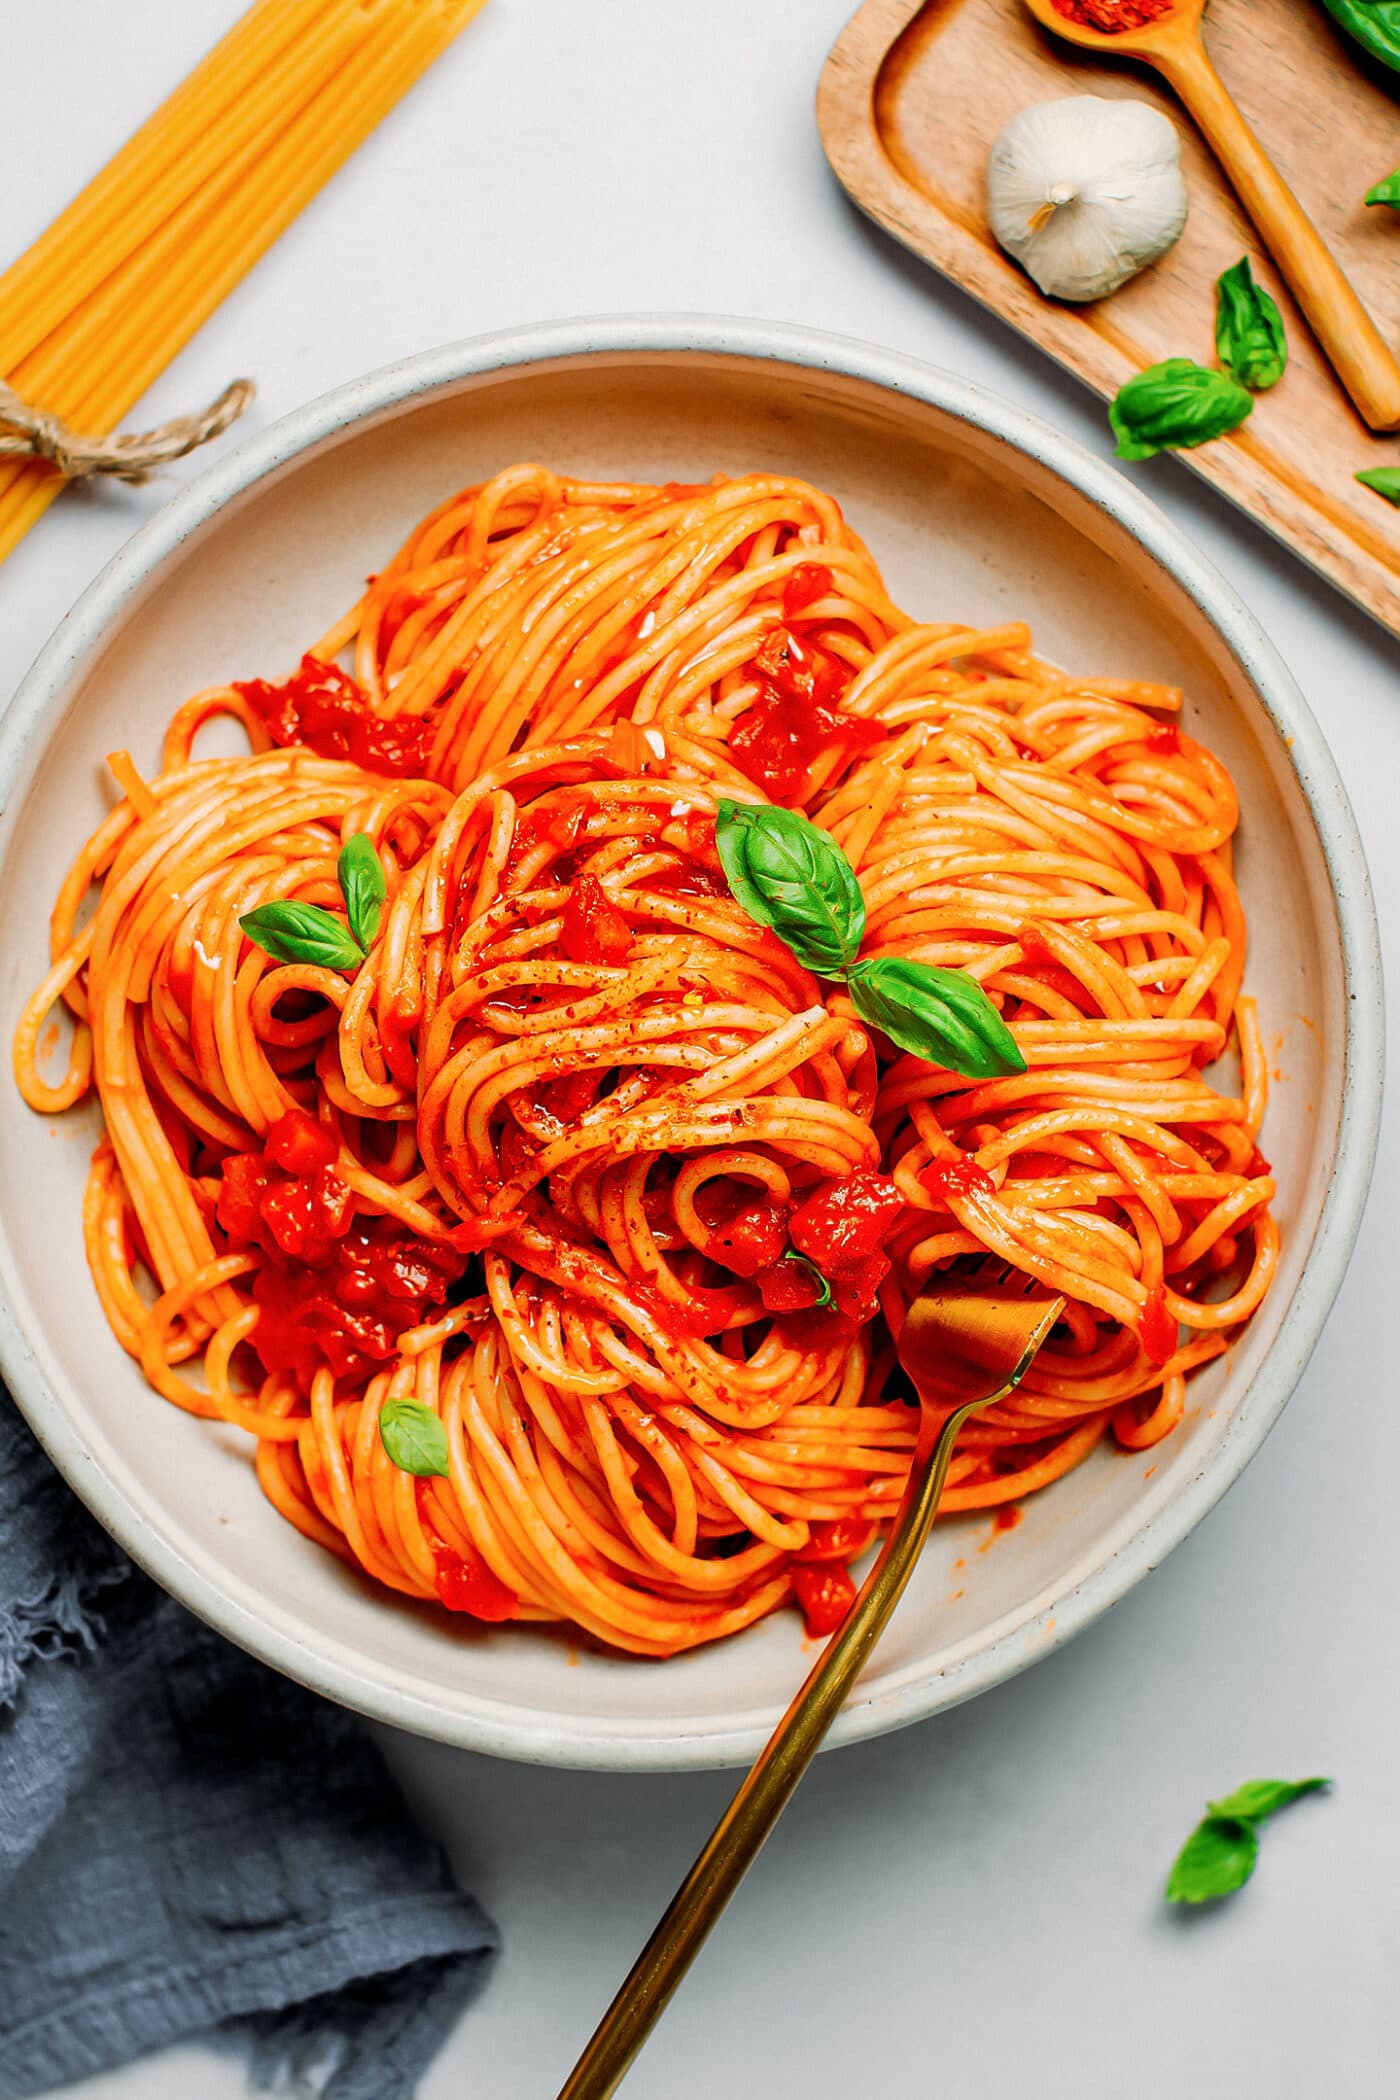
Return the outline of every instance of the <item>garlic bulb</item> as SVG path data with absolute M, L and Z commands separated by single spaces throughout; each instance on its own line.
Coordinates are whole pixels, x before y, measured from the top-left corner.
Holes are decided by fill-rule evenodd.
M 1140 101 L 1077 96 L 1030 106 L 1009 121 L 993 144 L 988 169 L 990 224 L 999 243 L 1022 264 L 1043 292 L 1071 302 L 1103 298 L 1171 248 L 1186 224 L 1188 205 L 1175 127 L 1163 113 Z

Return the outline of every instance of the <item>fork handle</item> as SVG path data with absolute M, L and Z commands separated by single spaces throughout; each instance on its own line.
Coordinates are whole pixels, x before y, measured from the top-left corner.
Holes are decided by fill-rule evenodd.
M 1193 24 L 1189 32 L 1137 53 L 1162 73 L 1205 135 L 1303 311 L 1317 339 L 1364 421 L 1375 431 L 1400 427 L 1400 365 L 1326 244 L 1266 152 L 1216 72 Z
M 770 1833 L 836 1717 L 905 1588 L 934 1521 L 956 1439 L 971 1412 L 993 1403 L 984 1398 L 950 1416 L 935 1438 L 925 1413 L 899 1512 L 877 1560 L 840 1628 L 833 1634 L 667 1909 L 560 2093 L 559 2100 L 606 2100 L 616 2089 Z

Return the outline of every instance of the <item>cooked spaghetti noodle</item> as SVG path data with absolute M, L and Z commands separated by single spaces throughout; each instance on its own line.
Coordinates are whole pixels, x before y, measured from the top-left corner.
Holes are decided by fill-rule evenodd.
M 54 910 L 51 970 L 19 1024 L 15 1070 L 32 1107 L 59 1112 L 95 1090 L 106 1116 L 84 1212 L 89 1263 L 114 1333 L 167 1399 L 252 1434 L 263 1489 L 292 1524 L 390 1588 L 486 1619 L 566 1621 L 616 1648 L 663 1656 L 737 1630 L 793 1597 L 822 1632 L 854 1594 L 847 1568 L 895 1508 L 916 1421 L 891 1345 L 910 1295 L 951 1259 L 989 1251 L 1066 1296 L 1066 1317 L 1018 1393 L 963 1433 L 943 1508 L 1008 1504 L 1077 1465 L 1104 1436 L 1141 1450 L 1177 1426 L 1192 1369 L 1220 1353 L 1267 1292 L 1278 1256 L 1270 1171 L 1257 1150 L 1266 1079 L 1254 1007 L 1239 994 L 1246 932 L 1229 860 L 1239 809 L 1225 769 L 1173 723 L 1175 690 L 1065 673 L 1034 658 L 1026 630 L 917 625 L 897 610 L 832 498 L 776 475 L 673 488 L 580 484 L 520 466 L 435 511 L 288 681 L 211 688 L 178 711 L 156 776 L 113 757 L 123 796 L 77 861 Z M 714 849 L 719 800 L 799 806 L 845 849 L 866 895 L 866 952 L 969 971 L 1010 1026 L 1027 1070 L 976 1081 L 896 1049 L 731 896 Z M 375 846 L 388 896 L 363 961 L 277 961 L 239 923 L 273 902 L 341 909 L 337 856 L 360 833 Z M 407 1404 L 443 1438 L 441 1464 L 396 1463 L 386 1425 Z M 67 1072 L 47 1078 L 37 1046 L 57 1000 L 75 1017 Z M 203 760 L 194 739 L 219 714 L 243 723 L 251 755 Z M 1243 1068 L 1238 1096 L 1206 1075 L 1232 1044 Z

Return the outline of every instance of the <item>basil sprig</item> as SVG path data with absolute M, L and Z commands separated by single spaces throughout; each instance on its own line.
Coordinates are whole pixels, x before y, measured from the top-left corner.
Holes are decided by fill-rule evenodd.
M 408 1398 L 395 1398 L 385 1402 L 380 1412 L 378 1425 L 381 1442 L 391 1461 L 402 1470 L 419 1477 L 448 1477 L 450 1470 L 450 1449 L 446 1431 L 438 1415 L 424 1403 Z
M 1269 389 L 1281 378 L 1287 361 L 1287 345 L 1281 313 L 1272 296 L 1255 282 L 1247 255 L 1217 278 L 1215 338 L 1217 354 L 1224 371 L 1239 384 L 1254 391 Z
M 1397 169 L 1366 192 L 1363 200 L 1366 206 L 1387 205 L 1400 211 L 1400 169 Z
M 1228 1895 L 1244 1885 L 1254 1872 L 1259 1847 L 1258 1826 L 1277 1811 L 1303 1795 L 1331 1784 L 1327 1778 L 1314 1777 L 1298 1781 L 1248 1780 L 1224 1798 L 1208 1803 L 1208 1814 L 1191 1833 L 1173 1865 L 1165 1891 L 1168 1901 L 1198 1904 Z
M 732 895 L 753 920 L 773 930 L 813 974 L 844 981 L 859 1018 L 882 1030 L 897 1046 L 968 1077 L 985 1078 L 1023 1073 L 1027 1067 L 1010 1033 L 978 982 L 964 973 L 897 958 L 856 959 L 865 929 L 865 906 L 856 875 L 840 846 L 825 832 L 791 809 L 720 801 L 716 822 L 716 843 Z
M 351 931 L 366 953 L 376 939 L 387 891 L 385 869 L 368 834 L 356 833 L 347 842 L 338 858 L 337 872 Z
M 1145 459 L 1167 449 L 1191 449 L 1235 429 L 1252 412 L 1253 400 L 1248 390 L 1228 375 L 1183 358 L 1171 358 L 1148 367 L 1126 382 L 1109 407 L 1109 419 L 1117 441 L 1117 456 L 1129 460 Z
M 861 1018 L 880 1028 L 898 1047 L 927 1058 L 931 1041 L 937 1045 L 935 1061 L 966 1076 L 984 1079 L 1026 1071 L 1025 1063 L 1010 1032 L 978 982 L 964 972 L 893 957 L 876 957 L 854 963 L 845 980 L 853 1003 Z
M 1400 468 L 1378 468 L 1358 471 L 1355 475 L 1355 479 L 1396 506 L 1400 506 Z
M 354 834 L 338 857 L 337 873 L 349 923 L 348 929 L 335 915 L 321 907 L 295 900 L 275 901 L 240 916 L 239 925 L 252 942 L 280 962 L 307 963 L 340 971 L 358 970 L 377 934 L 387 889 L 384 867 L 372 842 L 365 834 Z
M 778 806 L 738 804 L 721 801 L 715 834 L 721 864 L 732 894 L 753 920 L 776 930 L 804 966 L 819 975 L 836 976 L 855 958 L 864 935 L 866 915 L 863 895 L 849 860 L 828 835 L 796 812 Z

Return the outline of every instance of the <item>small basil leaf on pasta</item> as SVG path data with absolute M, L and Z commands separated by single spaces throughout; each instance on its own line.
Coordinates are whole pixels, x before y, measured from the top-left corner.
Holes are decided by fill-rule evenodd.
M 722 867 L 733 896 L 755 922 L 772 928 L 807 968 L 823 976 L 838 976 L 856 957 L 865 930 L 865 904 L 854 870 L 834 839 L 796 812 L 772 805 L 748 805 L 722 800 L 717 810 L 716 841 Z
M 1117 440 L 1117 456 L 1129 460 L 1146 459 L 1166 449 L 1190 449 L 1231 431 L 1252 412 L 1253 396 L 1227 374 L 1202 366 L 1189 359 L 1174 358 L 1150 366 L 1125 383 L 1109 407 L 1109 420 Z
M 296 901 L 280 901 L 261 906 L 240 917 L 239 924 L 248 938 L 279 962 L 307 963 L 340 971 L 356 969 L 366 960 L 364 951 L 341 921 L 320 907 Z
M 1256 392 L 1275 385 L 1284 372 L 1288 354 L 1282 316 L 1272 296 L 1255 282 L 1247 255 L 1217 278 L 1215 341 L 1221 367 L 1238 383 Z
M 403 1471 L 419 1477 L 447 1477 L 450 1470 L 448 1437 L 441 1420 L 433 1410 L 417 1400 L 398 1398 L 385 1401 L 379 1416 L 379 1435 L 384 1448 L 391 1461 Z
M 1311 1777 L 1297 1782 L 1272 1779 L 1247 1781 L 1225 1797 L 1207 1804 L 1211 1817 L 1244 1818 L 1257 1823 L 1304 1795 L 1328 1786 L 1331 1782 L 1325 1777 Z
M 1254 1872 L 1258 1851 L 1258 1835 L 1254 1824 L 1246 1819 L 1211 1816 L 1203 1820 L 1190 1835 L 1173 1864 L 1166 1887 L 1167 1901 L 1196 1904 L 1224 1897 L 1244 1885 Z
M 1400 506 L 1400 468 L 1380 468 L 1358 471 L 1354 477 L 1357 481 L 1395 505 Z
M 1012 1035 L 977 981 L 962 971 L 941 968 L 901 958 L 886 957 L 861 960 L 847 972 L 847 988 L 857 1014 L 901 1048 L 968 1077 L 985 1078 L 1022 1074 L 1027 1067 Z
M 367 834 L 356 833 L 347 841 L 338 859 L 337 872 L 352 935 L 367 952 L 376 938 L 387 893 L 386 874 L 379 854 Z

